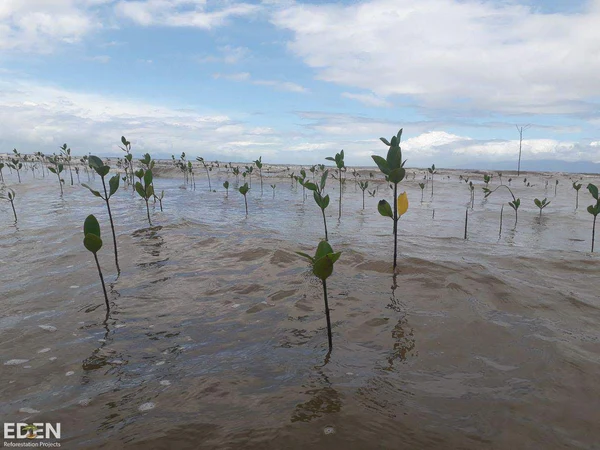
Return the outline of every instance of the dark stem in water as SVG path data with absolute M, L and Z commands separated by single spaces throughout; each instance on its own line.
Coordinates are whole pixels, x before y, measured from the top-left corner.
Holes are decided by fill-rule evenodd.
M 10 200 L 13 212 L 15 219 L 15 224 L 18 220 L 17 219 L 16 209 L 15 211 L 14 202 L 12 198 L 11 200 Z
M 322 208 L 322 213 L 324 225 L 325 231 L 325 240 L 328 241 L 328 236 L 326 220 L 325 214 L 325 210 L 323 209 Z
M 394 207 L 393 211 L 394 215 L 393 219 L 394 223 L 393 229 L 394 239 L 394 249 L 393 268 L 395 269 L 397 265 L 397 224 L 398 220 L 397 207 L 397 183 L 395 183 L 394 186 L 394 197 L 393 201 Z
M 246 216 L 248 215 L 248 211 L 247 198 L 245 194 L 244 196 L 245 204 Z
M 96 261 L 98 271 L 102 286 L 104 294 L 107 311 L 107 314 L 109 310 L 110 312 L 110 307 L 107 293 L 103 277 L 98 259 L 96 253 L 94 253 L 95 263 Z
M 118 259 L 118 255 L 116 235 L 111 211 L 110 207 L 109 200 L 104 177 L 102 177 L 102 182 L 104 190 L 105 197 L 104 197 L 107 207 L 113 238 L 114 251 L 115 255 L 115 262 L 118 274 L 120 276 L 120 269 Z
M 504 205 L 502 205 L 501 210 L 500 218 L 499 235 L 499 239 L 501 239 L 502 230 L 503 214 L 503 209 Z
M 325 304 L 326 318 L 327 321 L 328 335 L 329 351 L 333 350 L 332 349 L 332 331 L 331 326 L 330 313 L 328 303 L 327 288 L 326 281 L 324 280 L 322 281 L 323 285 L 324 299 Z
M 465 241 L 467 238 L 468 220 L 468 207 L 466 208 L 465 219 L 464 236 Z
M 595 233 L 595 229 L 596 221 L 597 216 L 595 214 L 593 224 L 592 239 L 592 243 L 591 252 L 595 251 L 594 250 Z
M 150 226 L 152 226 L 152 225 L 149 213 L 149 208 L 148 199 L 145 199 L 147 210 L 147 216 L 149 223 Z

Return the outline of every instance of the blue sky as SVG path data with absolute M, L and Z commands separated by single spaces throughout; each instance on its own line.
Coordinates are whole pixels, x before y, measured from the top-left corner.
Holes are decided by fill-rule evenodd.
M 0 151 L 53 152 L 66 141 L 76 153 L 117 154 L 120 135 L 126 135 L 138 155 L 147 152 L 158 158 L 180 153 L 225 161 L 253 160 L 262 155 L 265 162 L 314 164 L 344 148 L 348 165 L 371 164 L 370 155 L 386 151 L 377 138 L 392 135 L 404 127 L 403 150 L 411 165 L 453 166 L 476 160 L 492 162 L 516 159 L 519 137 L 514 125 L 532 124 L 525 134 L 524 158 L 600 161 L 600 85 L 597 81 L 600 65 L 600 0 L 489 0 L 382 0 L 333 2 L 277 0 L 253 1 L 173 0 L 4 0 L 0 6 Z

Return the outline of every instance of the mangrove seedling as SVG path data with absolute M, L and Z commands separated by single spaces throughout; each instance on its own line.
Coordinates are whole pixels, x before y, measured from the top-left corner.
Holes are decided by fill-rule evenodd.
M 275 197 L 275 192 L 276 186 L 275 184 L 271 184 L 270 187 L 272 188 L 273 192 L 273 200 Z
M 331 352 L 332 348 L 332 334 L 330 312 L 328 302 L 327 288 L 326 279 L 332 274 L 334 265 L 341 255 L 341 252 L 334 253 L 332 248 L 327 241 L 321 241 L 318 246 L 314 258 L 305 253 L 297 252 L 296 253 L 310 261 L 313 274 L 322 281 L 328 334 L 329 351 Z
M 559 182 L 558 178 L 556 181 L 555 179 L 555 197 L 557 194 L 557 187 L 559 183 Z
M 338 170 L 339 184 L 340 191 L 339 194 L 339 211 L 338 220 L 342 219 L 341 218 L 342 204 L 342 199 L 343 179 L 342 170 L 345 170 L 344 157 L 344 150 L 341 150 L 341 152 L 336 154 L 335 157 L 325 157 L 326 160 L 334 161 Z
M 377 191 L 375 188 L 373 191 L 369 190 L 367 191 L 370 197 L 375 197 L 375 196 L 377 192 Z
M 0 163 L 0 182 L 2 182 L 3 184 L 4 180 L 3 177 L 2 170 L 5 166 L 4 163 Z
M 146 204 L 148 221 L 150 226 L 152 226 L 149 211 L 149 207 L 148 200 L 154 196 L 154 189 L 152 184 L 153 178 L 152 170 L 146 170 L 140 169 L 135 174 L 140 180 L 135 183 L 135 188 L 138 195 L 144 199 Z M 144 184 L 141 183 L 143 180 Z
M 10 162 L 6 163 L 8 167 L 16 171 L 18 176 L 18 182 L 21 183 L 20 172 L 21 168 L 22 170 L 23 165 L 18 159 L 12 158 L 11 157 Z
M 550 204 L 550 201 L 546 201 L 548 200 L 545 198 L 544 199 L 540 201 L 539 199 L 535 198 L 534 201 L 535 205 L 539 208 L 540 212 L 540 217 L 541 217 L 543 209 Z
M 126 153 L 125 157 L 126 162 L 124 170 L 129 184 L 133 185 L 134 177 L 134 169 L 132 160 L 133 156 L 131 152 L 131 143 L 123 135 L 121 138 L 121 142 L 123 146 L 119 147 Z
M 423 198 L 425 185 L 424 183 L 420 183 L 418 184 L 420 188 L 422 193 L 421 198 L 421 203 L 423 202 Z
M 93 195 L 102 199 L 105 201 L 109 217 L 113 239 L 115 262 L 118 274 L 120 274 L 120 269 L 118 259 L 117 241 L 114 224 L 110 207 L 110 199 L 118 190 L 120 182 L 119 174 L 113 175 L 109 180 L 109 189 L 107 190 L 105 179 L 110 170 L 109 166 L 104 164 L 102 160 L 96 156 L 90 155 L 88 161 L 91 168 L 101 177 L 104 194 L 103 195 L 86 184 L 82 184 L 82 186 L 86 187 Z
M 392 214 L 391 208 L 387 201 L 383 200 L 380 201 L 378 207 L 380 214 L 393 218 L 394 249 L 393 268 L 395 269 L 397 265 L 397 224 L 399 219 L 398 206 L 400 199 L 397 194 L 397 186 L 404 178 L 406 173 L 403 167 L 406 161 L 402 161 L 402 155 L 400 145 L 401 136 L 403 131 L 401 128 L 395 137 L 394 135 L 390 141 L 382 137 L 380 140 L 389 147 L 386 159 L 376 155 L 371 156 L 383 174 L 386 175 L 386 180 L 393 184 L 394 205 Z M 408 203 L 406 199 L 406 205 L 408 208 Z
M 364 181 L 359 181 L 358 183 L 360 188 L 362 192 L 362 198 L 363 204 L 362 208 L 364 211 L 365 207 L 365 190 L 367 190 L 368 186 L 368 181 L 366 180 Z
M 10 201 L 12 208 L 15 220 L 15 224 L 18 221 L 16 212 L 14 204 L 14 200 L 16 196 L 16 192 L 13 189 L 9 188 L 6 193 L 0 193 L 0 198 Z
M 431 177 L 431 187 L 432 189 L 431 194 L 433 198 L 434 192 L 434 181 L 433 177 L 436 172 L 435 165 L 433 164 L 431 168 L 428 168 L 428 172 L 430 173 Z
M 162 202 L 164 198 L 164 195 L 165 193 L 163 189 L 160 196 L 156 196 L 155 194 L 155 199 L 159 201 L 160 211 L 163 212 L 163 207 Z
M 98 222 L 94 215 L 89 215 L 84 222 L 84 238 L 83 243 L 86 249 L 91 252 L 94 256 L 102 286 L 104 294 L 107 312 L 107 318 L 110 311 L 110 306 L 106 289 L 103 276 L 97 255 L 97 253 L 102 247 L 103 243 L 101 238 L 100 227 Z
M 595 229 L 596 221 L 597 217 L 600 212 L 600 203 L 598 187 L 590 183 L 587 188 L 592 196 L 596 201 L 596 205 L 592 205 L 588 206 L 587 211 L 594 216 L 593 222 L 592 237 L 592 244 L 591 251 L 594 252 L 595 233 Z
M 572 185 L 576 192 L 576 211 L 578 208 L 578 197 L 579 191 L 582 186 L 582 184 L 575 182 L 574 181 Z
M 304 182 L 303 187 L 305 187 L 313 192 L 313 197 L 316 203 L 322 211 L 322 214 L 325 232 L 325 240 L 328 241 L 328 235 L 326 219 L 325 214 L 325 210 L 328 206 L 330 201 L 329 195 L 323 196 L 326 183 L 329 171 L 325 170 L 322 175 L 319 183 Z
M 203 157 L 197 157 L 196 160 L 202 163 L 204 167 L 207 174 L 208 181 L 209 185 L 209 191 L 211 191 L 212 190 L 211 183 L 210 179 L 209 168 L 205 161 Z M 238 172 L 239 174 L 239 169 Z
M 244 185 L 240 186 L 238 189 L 239 191 L 244 197 L 245 204 L 246 216 L 248 216 L 248 209 L 247 198 L 247 194 L 250 188 L 249 189 L 248 183 L 244 183 Z
M 515 197 L 511 189 L 506 185 L 500 185 L 493 190 L 492 190 L 485 188 L 483 188 L 483 189 L 485 193 L 485 199 L 497 190 L 503 187 L 507 189 L 510 193 L 513 199 L 513 201 L 512 202 L 508 202 L 509 206 L 515 211 L 515 223 L 514 227 L 516 228 L 517 223 L 518 219 L 518 210 L 520 206 L 520 199 Z
M 226 180 L 223 184 L 223 186 L 226 190 L 226 198 L 228 198 L 228 196 L 229 182 L 227 181 Z
M 263 187 L 262 168 L 263 167 L 262 160 L 262 156 L 260 156 L 259 159 L 254 161 L 255 164 L 259 171 L 260 180 L 261 186 L 261 197 L 263 193 Z
M 69 169 L 71 182 L 71 187 L 74 184 L 73 179 L 71 165 L 71 159 L 72 161 L 71 153 L 71 149 L 67 147 L 67 146 L 66 142 L 61 148 L 60 146 L 60 150 L 63 156 L 64 162 L 65 160 Z
M 61 177 L 60 174 L 63 170 L 64 167 L 62 163 L 59 163 L 57 157 L 55 156 L 54 158 L 50 159 L 50 163 L 54 164 L 54 167 L 48 167 L 48 170 L 57 175 L 58 178 L 61 191 L 61 197 L 63 194 L 63 190 L 62 185 L 64 181 Z

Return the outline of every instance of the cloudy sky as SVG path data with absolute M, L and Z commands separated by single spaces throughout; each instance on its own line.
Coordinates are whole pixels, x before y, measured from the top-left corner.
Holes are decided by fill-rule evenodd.
M 341 1 L 247 0 L 1 0 L 0 9 L 0 151 L 54 152 L 66 141 L 76 154 L 118 155 L 121 134 L 132 142 L 134 153 L 165 157 L 182 153 L 225 161 L 245 161 L 262 156 L 265 162 L 314 164 L 344 148 L 348 165 L 372 164 L 369 155 L 387 151 L 377 138 L 391 136 L 404 127 L 403 151 L 411 166 L 455 166 L 474 161 L 487 162 L 514 160 L 518 153 L 518 134 L 515 125 L 532 125 L 524 134 L 523 158 L 600 162 L 600 0 L 387 0 Z

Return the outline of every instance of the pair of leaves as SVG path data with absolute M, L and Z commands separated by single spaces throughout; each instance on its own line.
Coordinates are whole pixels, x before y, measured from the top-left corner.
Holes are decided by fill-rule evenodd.
M 324 158 L 327 160 L 334 161 L 335 162 L 338 169 L 342 169 L 345 167 L 344 162 L 344 150 L 341 150 L 341 152 L 336 154 L 335 157 L 328 157 Z
M 545 197 L 541 202 L 539 199 L 535 198 L 534 201 L 535 205 L 539 208 L 542 209 L 549 205 L 552 202 L 548 201 Z
M 573 182 L 573 184 L 572 185 L 575 190 L 579 191 L 582 186 L 582 184 L 578 184 L 577 182 Z
M 367 191 L 368 186 L 368 181 L 358 181 L 360 189 L 363 191 L 363 194 L 366 189 Z
M 591 205 L 587 207 L 587 211 L 594 216 L 597 216 L 600 212 L 600 202 L 597 202 L 596 205 Z
M 431 174 L 435 174 L 436 172 L 435 165 L 433 164 L 431 168 L 428 168 L 428 172 Z M 488 178 L 489 180 L 489 177 Z
M 263 156 L 259 157 L 259 159 L 254 161 L 254 162 L 257 167 L 257 168 L 262 169 L 263 165 L 262 164 L 262 157 Z
M 6 194 L 0 194 L 0 198 L 5 198 L 12 202 L 15 198 L 16 197 L 16 193 L 13 189 L 9 188 L 8 189 Z
M 508 202 L 509 206 L 515 210 L 516 212 L 520 206 L 520 199 L 518 198 L 511 202 Z
M 241 194 L 245 196 L 248 192 L 250 188 L 249 189 L 248 183 L 244 183 L 244 185 L 240 186 L 238 189 Z
M 104 177 L 109 173 L 110 169 L 110 167 L 104 164 L 102 160 L 100 158 L 93 155 L 90 155 L 88 160 L 88 164 L 96 173 L 102 177 Z
M 420 183 L 418 184 L 422 191 L 423 189 L 424 191 L 425 185 L 424 183 Z
M 84 222 L 84 238 L 83 243 L 86 249 L 91 252 L 95 254 L 100 250 L 103 244 L 101 237 L 100 227 L 98 222 L 94 215 L 89 215 Z
M 314 257 L 302 252 L 296 252 L 297 254 L 306 258 L 311 262 L 313 274 L 323 281 L 324 281 L 332 274 L 334 263 L 338 260 L 341 255 L 341 252 L 334 253 L 332 248 L 327 241 L 321 241 L 318 246 Z
M 119 175 L 117 174 L 109 179 L 109 188 L 108 199 L 112 197 L 115 194 L 119 187 L 120 182 Z M 105 200 L 108 200 L 100 192 L 93 189 L 88 185 L 82 182 L 82 186 L 88 189 L 94 196 L 99 197 Z
M 230 188 L 229 187 L 229 183 L 230 182 L 226 181 L 223 183 L 223 187 L 226 189 Z
M 321 193 L 314 190 L 313 195 L 314 199 L 317 204 L 323 211 L 328 207 L 330 200 L 329 195 L 327 195 L 323 197 Z

